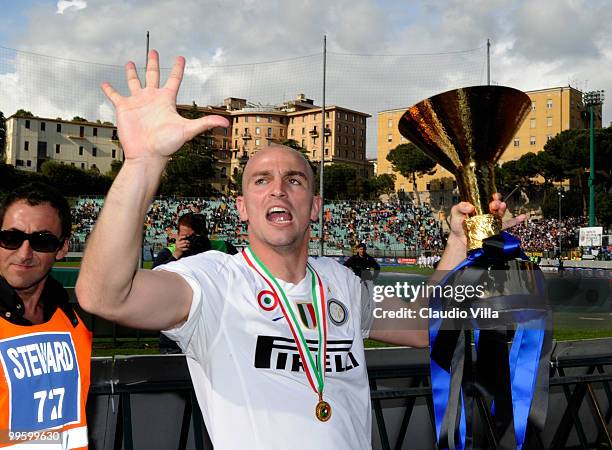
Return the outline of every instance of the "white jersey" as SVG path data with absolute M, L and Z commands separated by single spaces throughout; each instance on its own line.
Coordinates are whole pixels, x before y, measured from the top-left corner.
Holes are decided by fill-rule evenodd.
M 163 332 L 176 341 L 186 355 L 191 376 L 208 431 L 216 450 L 258 449 L 263 450 L 285 449 L 310 450 L 315 448 L 357 450 L 371 448 L 371 407 L 363 343 L 368 326 L 362 331 L 360 281 L 349 269 L 328 258 L 308 259 L 322 280 L 327 308 L 327 349 L 324 398 L 331 405 L 332 415 L 328 422 L 321 422 L 314 416 L 318 398 L 304 372 L 296 344 L 280 307 L 272 307 L 266 294 L 270 287 L 246 262 L 242 254 L 232 255 L 212 251 L 175 261 L 159 268 L 181 274 L 193 289 L 193 300 L 187 322 L 178 328 Z M 308 303 L 312 301 L 310 276 L 307 272 L 306 278 L 296 285 L 278 280 L 289 300 L 305 314 L 299 320 L 312 353 L 316 357 L 318 337 L 315 316 L 308 314 Z

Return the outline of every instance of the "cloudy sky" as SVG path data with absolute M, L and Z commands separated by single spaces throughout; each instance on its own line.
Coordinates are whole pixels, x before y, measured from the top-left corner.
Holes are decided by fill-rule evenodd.
M 292 98 L 300 91 L 321 104 L 322 35 L 328 35 L 328 101 L 375 115 L 380 110 L 405 106 L 443 90 L 486 82 L 484 43 L 491 38 L 491 81 L 527 90 L 570 85 L 582 90 L 604 89 L 612 96 L 612 7 L 604 0 L 550 0 L 528 1 L 488 0 L 300 0 L 235 0 L 231 2 L 216 0 L 58 0 L 0 0 L 0 110 L 9 115 L 22 106 L 37 115 L 68 118 L 78 114 L 92 120 L 113 120 L 112 109 L 99 93 L 98 82 L 109 80 L 121 89 L 121 65 L 130 59 L 142 65 L 145 55 L 145 34 L 151 32 L 151 46 L 160 50 L 163 66 L 170 67 L 175 54 L 186 56 L 189 72 L 181 102 L 218 103 L 226 96 L 244 96 L 254 103 L 275 103 Z M 375 156 L 374 118 L 369 120 L 368 156 Z M 612 120 L 612 99 L 604 105 L 604 124 Z

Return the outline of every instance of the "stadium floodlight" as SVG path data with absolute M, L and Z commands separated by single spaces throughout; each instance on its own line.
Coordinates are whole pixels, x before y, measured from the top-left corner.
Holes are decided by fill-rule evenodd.
M 589 128 L 590 154 L 590 172 L 588 181 L 589 189 L 589 226 L 591 227 L 596 225 L 595 220 L 595 148 L 594 125 L 594 109 L 598 106 L 602 106 L 604 99 L 604 90 L 596 90 L 583 93 L 583 99 L 584 105 L 589 108 L 590 122 Z
M 558 192 L 558 240 L 559 256 L 559 260 L 563 259 L 562 258 L 561 251 L 562 253 L 562 246 L 561 225 L 562 218 L 561 207 L 561 200 L 565 197 L 563 194 L 563 190 L 562 186 L 560 186 Z

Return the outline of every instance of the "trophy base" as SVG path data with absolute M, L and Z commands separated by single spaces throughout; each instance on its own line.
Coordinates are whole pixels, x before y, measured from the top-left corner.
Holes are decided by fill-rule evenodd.
M 502 231 L 502 222 L 500 218 L 491 214 L 483 214 L 467 218 L 464 222 L 464 228 L 467 238 L 467 250 L 468 252 L 482 247 L 482 241 L 487 238 L 497 235 Z

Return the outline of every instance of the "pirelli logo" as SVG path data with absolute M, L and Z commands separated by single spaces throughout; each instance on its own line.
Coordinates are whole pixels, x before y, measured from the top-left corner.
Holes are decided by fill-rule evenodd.
M 303 368 L 297 347 L 293 339 L 281 337 L 267 336 L 258 336 L 257 340 L 254 364 L 257 369 L 267 369 L 284 370 L 294 372 L 303 372 Z M 353 340 L 327 340 L 327 346 L 326 363 L 325 372 L 332 373 L 346 372 L 359 366 L 360 364 L 350 350 L 351 350 Z M 306 340 L 310 350 L 314 357 L 317 353 L 317 340 Z

